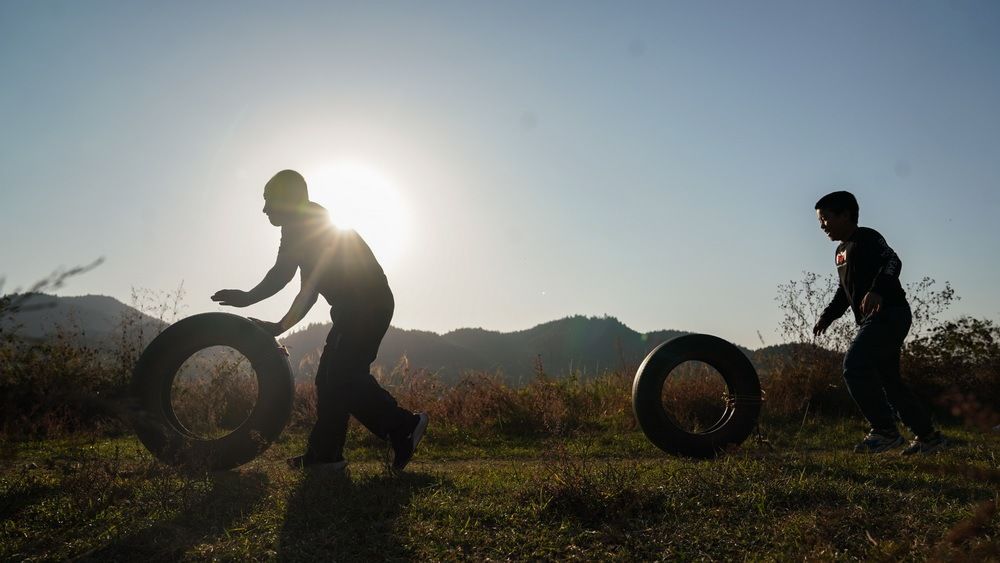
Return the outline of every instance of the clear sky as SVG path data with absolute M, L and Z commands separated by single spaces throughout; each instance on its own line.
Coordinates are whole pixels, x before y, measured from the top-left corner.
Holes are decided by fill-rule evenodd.
M 397 301 L 394 325 L 443 332 L 463 326 L 512 331 L 572 314 L 612 315 L 639 331 L 670 328 L 711 333 L 753 347 L 777 341 L 776 285 L 808 271 L 833 272 L 834 245 L 819 231 L 812 205 L 827 191 L 849 188 L 861 202 L 861 224 L 879 229 L 902 257 L 904 283 L 926 275 L 951 282 L 962 299 L 951 312 L 1000 318 L 1000 2 L 578 2 L 65 2 L 2 0 L 0 7 L 0 264 L 7 291 L 26 286 L 56 268 L 107 258 L 101 267 L 71 281 L 62 294 L 101 293 L 128 302 L 131 286 L 168 291 L 184 281 L 188 313 L 221 309 L 208 299 L 217 288 L 252 288 L 274 261 L 279 235 L 261 212 L 263 184 L 281 168 L 302 171 L 316 199 L 330 204 L 335 217 L 355 223 L 381 257 Z M 271 320 L 281 318 L 297 289 L 297 280 L 278 296 L 243 312 Z M 325 321 L 328 311 L 320 302 L 306 320 Z

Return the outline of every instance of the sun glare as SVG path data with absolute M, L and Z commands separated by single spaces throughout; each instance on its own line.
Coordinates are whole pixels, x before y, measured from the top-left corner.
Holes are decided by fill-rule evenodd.
M 400 257 L 406 238 L 408 217 L 398 190 L 391 181 L 374 169 L 358 162 L 348 161 L 337 161 L 302 171 L 309 187 L 310 199 L 326 207 L 333 223 L 339 227 L 355 229 L 366 240 L 383 267 L 389 267 Z

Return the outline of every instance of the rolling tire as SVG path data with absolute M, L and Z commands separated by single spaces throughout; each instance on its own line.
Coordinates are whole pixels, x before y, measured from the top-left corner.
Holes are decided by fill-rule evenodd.
M 294 381 L 286 355 L 274 339 L 246 318 L 228 313 L 203 313 L 186 318 L 168 327 L 151 342 L 141 355 L 133 372 L 132 389 L 137 404 L 132 419 L 138 438 L 156 457 L 167 464 L 217 470 L 230 469 L 251 461 L 266 449 L 280 434 L 290 419 L 294 394 Z M 236 349 L 248 359 L 257 377 L 258 399 L 247 419 L 229 434 L 216 439 L 200 438 L 185 428 L 174 413 L 171 402 L 171 389 L 178 370 L 187 359 L 200 350 L 219 345 Z
M 759 419 L 762 397 L 758 375 L 748 358 L 732 343 L 714 336 L 702 334 L 687 334 L 664 342 L 649 353 L 639 368 L 633 383 L 632 401 L 634 413 L 643 432 L 654 445 L 668 453 L 697 458 L 713 458 L 741 444 L 751 434 Z M 725 410 L 719 420 L 702 433 L 692 433 L 681 427 L 664 408 L 662 398 L 664 382 L 671 371 L 686 361 L 699 361 L 709 364 L 721 374 L 727 386 L 728 398 Z

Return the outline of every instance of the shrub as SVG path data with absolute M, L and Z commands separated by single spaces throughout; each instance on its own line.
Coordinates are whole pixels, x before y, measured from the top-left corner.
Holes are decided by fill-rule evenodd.
M 902 354 L 902 376 L 918 395 L 934 406 L 938 416 L 959 417 L 983 426 L 994 420 L 1000 421 L 1000 330 L 990 320 L 962 317 L 951 322 L 938 319 L 958 297 L 947 281 L 941 289 L 935 289 L 935 280 L 926 277 L 905 287 L 913 314 L 913 324 Z M 784 315 L 780 330 L 785 341 L 785 353 L 761 368 L 767 394 L 767 413 L 789 415 L 810 411 L 828 414 L 849 414 L 857 412 L 842 382 L 842 354 L 850 344 L 856 330 L 849 321 L 840 320 L 833 325 L 826 335 L 816 338 L 812 336 L 812 326 L 836 289 L 836 278 L 832 275 L 824 280 L 816 274 L 804 272 L 803 279 L 779 285 L 777 301 Z
M 18 334 L 17 315 L 22 309 L 43 306 L 28 302 L 35 293 L 15 294 L 0 297 L 0 319 L 5 317 L 14 321 L 3 324 L 7 329 L 0 328 L 0 432 L 5 436 L 25 438 L 50 436 L 67 432 L 94 431 L 117 433 L 128 430 L 129 425 L 122 415 L 128 402 L 131 374 L 136 359 L 155 334 L 142 320 L 154 301 L 159 315 L 157 326 L 161 331 L 177 313 L 183 290 L 182 286 L 174 293 L 157 294 L 133 290 L 133 311 L 120 319 L 120 339 L 111 346 L 98 346 L 89 344 L 83 331 L 71 316 L 68 322 L 57 327 L 54 335 L 45 339 L 26 338 Z M 33 286 L 32 293 L 61 287 L 66 278 L 95 267 L 98 263 L 57 273 Z
M 1000 329 L 989 320 L 966 317 L 940 324 L 908 345 L 904 359 L 904 369 L 914 383 L 917 391 L 943 408 L 943 414 L 962 418 L 978 426 L 991 427 L 1000 423 L 1000 372 Z

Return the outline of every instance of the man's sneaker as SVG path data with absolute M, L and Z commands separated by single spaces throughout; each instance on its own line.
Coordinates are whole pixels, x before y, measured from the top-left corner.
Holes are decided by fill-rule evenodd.
M 909 446 L 902 450 L 901 455 L 927 454 L 936 452 L 945 449 L 948 445 L 947 439 L 942 435 L 940 431 L 935 431 L 934 433 L 924 438 L 918 437 L 910 442 Z
M 343 458 L 337 461 L 333 461 L 329 462 L 316 460 L 305 454 L 286 459 L 286 464 L 291 468 L 297 470 L 316 470 L 324 472 L 338 473 L 343 472 L 347 465 L 347 460 Z
M 425 413 L 415 413 L 415 425 L 406 436 L 391 437 L 391 442 L 394 453 L 394 457 L 392 468 L 397 471 L 402 471 L 412 458 L 417 446 L 421 440 L 424 434 L 429 421 L 429 416 Z
M 859 453 L 876 453 L 883 452 L 901 445 L 905 442 L 903 438 L 899 433 L 892 434 L 875 430 L 871 430 L 864 440 L 857 444 L 854 448 L 854 452 Z

